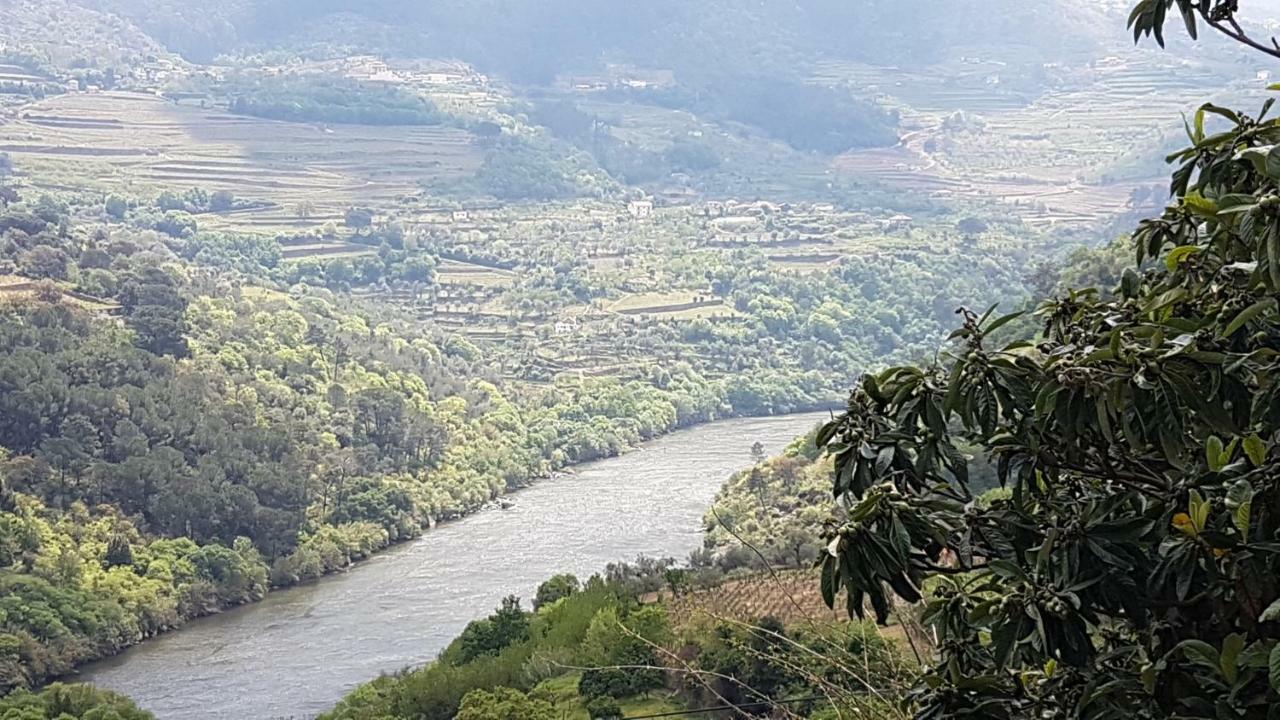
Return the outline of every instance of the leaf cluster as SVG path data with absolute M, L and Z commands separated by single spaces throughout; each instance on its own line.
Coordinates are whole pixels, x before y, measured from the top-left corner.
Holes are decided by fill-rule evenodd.
M 849 397 L 848 412 L 821 429 L 817 440 L 835 459 L 833 494 L 848 510 L 848 520 L 827 530 L 821 588 L 829 605 L 843 588 L 850 612 L 861 615 L 866 602 L 883 623 L 897 599 L 927 603 L 923 619 L 937 631 L 941 657 L 913 696 L 919 717 L 1045 717 L 1275 717 L 1280 703 L 1280 500 L 1276 446 L 1280 410 L 1280 121 L 1265 118 L 1270 102 L 1258 118 L 1206 104 L 1188 125 L 1192 146 L 1173 155 L 1175 200 L 1160 217 L 1142 222 L 1133 238 L 1137 263 L 1106 298 L 1096 289 L 1072 290 L 1035 310 L 1044 328 L 1040 340 L 992 348 L 987 338 L 1016 317 L 967 312 L 950 351 L 937 363 L 867 375 Z M 970 491 L 969 462 L 961 447 L 978 447 L 995 465 L 1009 498 L 979 504 Z M 1207 133 L 1204 119 L 1215 114 L 1230 125 L 1223 132 Z M 926 581 L 938 586 L 925 599 Z

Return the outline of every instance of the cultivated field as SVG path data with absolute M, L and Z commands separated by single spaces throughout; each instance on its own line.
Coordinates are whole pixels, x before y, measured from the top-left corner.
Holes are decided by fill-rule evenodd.
M 807 571 L 783 571 L 776 578 L 764 574 L 744 579 L 728 581 L 711 590 L 690 592 L 674 598 L 667 593 L 664 600 L 673 624 L 677 626 L 700 617 L 724 618 L 740 622 L 755 622 L 765 616 L 773 616 L 788 626 L 825 621 L 840 621 L 846 619 L 842 608 L 838 606 L 836 610 L 829 609 L 822 601 L 817 574 Z M 652 601 L 657 599 L 656 595 L 645 599 Z
M 16 83 L 43 82 L 46 78 L 31 74 L 28 70 L 19 66 L 7 64 L 0 64 L 0 83 Z
M 1048 68 L 1043 94 L 1032 95 L 1007 88 L 1010 73 L 998 64 L 973 61 L 960 67 L 913 73 L 852 63 L 829 62 L 821 66 L 814 81 L 857 89 L 902 112 L 907 131 L 899 147 L 846 153 L 833 161 L 832 169 L 847 176 L 874 179 L 891 186 L 972 205 L 996 200 L 1031 226 L 1095 226 L 1126 211 L 1130 192 L 1141 186 L 1167 183 L 1167 170 L 1160 164 L 1161 148 L 1177 142 L 1183 127 L 1181 117 L 1207 99 L 1196 62 L 1170 59 L 1169 54 L 1123 48 L 1116 55 L 1076 66 Z M 1218 93 L 1223 104 L 1253 108 L 1265 83 L 1248 80 Z
M 326 241 L 313 237 L 281 238 L 281 258 L 286 261 L 300 261 L 306 259 L 331 260 L 331 259 L 356 257 L 377 253 L 377 248 L 367 245 L 337 241 Z
M 118 305 L 84 293 L 76 291 L 71 283 L 35 280 L 17 275 L 0 275 L 0 304 L 25 304 L 38 296 L 48 293 L 57 294 L 57 301 L 92 312 L 103 313 L 115 313 L 120 309 Z
M 709 317 L 733 312 L 725 305 L 722 299 L 711 295 L 685 291 L 678 292 L 633 294 L 625 296 L 609 306 L 610 311 L 624 315 L 661 317 L 678 316 L 684 318 Z
M 122 189 L 141 194 L 192 188 L 233 191 L 239 197 L 264 202 L 266 208 L 202 217 L 202 225 L 267 233 L 300 232 L 340 219 L 348 205 L 391 206 L 405 195 L 417 193 L 423 183 L 470 177 L 482 161 L 467 132 L 447 127 L 384 127 L 290 123 L 232 115 L 222 110 L 175 103 L 144 93 L 71 93 L 27 106 L 14 122 L 0 127 L 0 152 L 10 153 L 36 186 L 57 189 L 80 187 L 106 193 Z
M 510 271 L 452 260 L 447 260 L 440 263 L 437 269 L 437 279 L 443 285 L 468 286 L 475 286 L 481 288 L 499 288 L 508 287 L 513 283 L 514 274 Z

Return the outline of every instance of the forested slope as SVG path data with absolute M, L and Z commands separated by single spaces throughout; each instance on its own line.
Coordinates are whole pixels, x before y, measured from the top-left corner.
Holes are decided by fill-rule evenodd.
M 0 363 L 3 392 L 4 484 L 0 564 L 7 589 L 3 625 L 12 655 L 5 678 L 7 686 L 30 684 L 204 613 L 261 597 L 270 584 L 291 584 L 343 567 L 396 540 L 414 536 L 433 521 L 473 510 L 494 496 L 570 462 L 611 454 L 698 416 L 680 417 L 676 401 L 689 412 L 711 414 L 719 405 L 698 409 L 677 391 L 603 385 L 564 397 L 524 397 L 518 406 L 483 378 L 451 380 L 439 350 L 371 330 L 358 318 L 340 317 L 354 337 L 344 351 L 354 356 L 372 348 L 399 364 L 324 357 L 324 344 L 306 342 L 307 319 L 319 325 L 324 315 L 303 315 L 284 301 L 260 305 L 206 302 L 192 309 L 192 358 L 179 361 L 135 346 L 136 335 L 57 306 L 7 310 L 0 318 L 0 335 L 11 350 Z M 316 302 L 319 314 L 334 309 Z
M 7 590 L 0 602 L 4 687 L 31 685 L 199 615 L 261 597 L 268 587 L 315 578 L 444 519 L 476 509 L 489 499 L 571 462 L 608 455 L 669 429 L 726 412 L 723 392 L 694 374 L 671 374 L 664 388 L 604 379 L 566 388 L 515 387 L 493 376 L 476 346 L 391 317 L 376 319 L 323 292 L 295 296 L 249 287 L 202 295 L 192 281 L 202 271 L 181 261 L 156 234 L 124 227 L 91 233 L 72 227 L 66 207 L 16 205 L 3 215 L 6 248 L 25 271 L 46 275 L 28 292 L 5 292 L 0 317 L 0 406 L 0 580 Z M 84 307 L 70 278 L 100 294 Z

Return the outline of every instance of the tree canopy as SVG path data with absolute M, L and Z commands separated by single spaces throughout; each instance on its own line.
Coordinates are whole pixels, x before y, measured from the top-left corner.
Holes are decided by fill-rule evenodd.
M 19 691 L 0 699 L 0 717 L 16 720 L 155 720 L 151 713 L 139 709 L 129 700 L 114 693 L 98 690 L 86 685 L 67 685 L 55 683 L 37 693 Z
M 828 533 L 820 583 L 829 605 L 843 588 L 850 612 L 861 615 L 865 601 L 884 622 L 896 597 L 911 604 L 928 597 L 923 620 L 936 630 L 941 655 L 912 696 L 918 717 L 1118 717 L 1275 718 L 1280 710 L 1280 462 L 1280 161 L 1280 120 L 1267 118 L 1270 100 L 1256 116 L 1205 104 L 1187 124 L 1191 147 L 1172 155 L 1174 200 L 1160 217 L 1143 221 L 1133 236 L 1134 260 L 1113 292 L 1079 288 L 1039 305 L 1041 337 L 999 346 L 996 333 L 1017 316 L 965 311 L 950 351 L 937 363 L 892 368 L 863 378 L 849 398 L 847 412 L 820 430 L 818 440 L 835 458 L 833 491 L 848 518 Z M 972 494 L 966 445 L 976 446 L 995 463 L 1008 497 L 981 504 Z M 1197 16 L 1233 26 L 1234 2 L 1179 3 L 1191 29 Z M 1170 1 L 1142 2 L 1135 11 L 1134 30 L 1159 35 Z

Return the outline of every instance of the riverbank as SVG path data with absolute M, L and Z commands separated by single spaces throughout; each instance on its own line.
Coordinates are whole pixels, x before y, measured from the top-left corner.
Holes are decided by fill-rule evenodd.
M 770 453 L 778 451 L 826 415 L 810 414 L 720 421 L 674 432 L 621 456 L 576 466 L 572 475 L 550 478 L 518 492 L 511 510 L 475 514 L 440 526 L 413 542 L 400 544 L 324 581 L 273 591 L 263 601 L 188 623 L 181 631 L 164 634 L 115 657 L 82 668 L 81 678 L 129 695 L 162 718 L 312 716 L 331 706 L 348 689 L 379 674 L 427 662 L 472 619 L 486 614 L 511 590 L 530 598 L 538 582 L 560 571 L 587 577 L 609 563 L 642 555 L 683 557 L 702 544 L 702 515 L 727 476 L 751 463 L 750 446 L 760 441 Z
M 317 576 L 283 583 L 273 582 L 260 593 L 255 592 L 247 601 L 202 606 L 202 610 L 180 618 L 177 624 L 161 626 L 159 632 L 143 634 L 135 641 L 103 648 L 98 652 L 92 652 L 68 672 L 52 675 L 36 687 L 53 682 L 75 682 L 81 667 L 109 659 L 170 633 L 178 632 L 192 622 L 229 612 L 233 612 L 262 601 L 271 593 L 323 582 L 337 575 L 347 573 L 358 566 L 394 548 L 418 541 L 428 533 L 446 525 L 467 519 L 486 510 L 499 510 L 499 503 L 547 480 L 572 477 L 574 468 L 626 455 L 649 443 L 673 433 L 728 420 L 749 418 L 727 418 L 675 428 L 615 454 L 607 454 L 551 471 L 546 475 L 527 482 L 508 487 L 484 503 L 437 518 L 430 516 L 421 519 L 412 532 L 393 539 L 373 528 L 366 528 L 375 543 L 343 548 L 340 564 L 325 569 Z M 319 528 L 321 532 L 329 528 Z
M 180 622 L 163 628 L 158 632 L 144 635 L 136 641 L 105 648 L 82 660 L 70 671 L 50 677 L 47 682 L 58 680 L 73 681 L 78 677 L 80 668 L 99 661 L 107 660 L 166 635 L 180 631 L 192 623 L 208 617 L 235 612 L 261 602 L 271 594 L 330 581 L 334 576 L 344 574 L 398 547 L 421 540 L 425 535 L 473 516 L 491 507 L 495 503 L 506 498 L 516 498 L 523 492 L 544 482 L 573 477 L 577 469 L 599 462 L 625 456 L 653 442 L 676 433 L 687 432 L 698 428 L 732 421 L 788 417 L 819 412 L 813 411 L 784 416 L 761 416 L 757 418 L 729 418 L 677 428 L 623 451 L 591 460 L 562 467 L 532 481 L 507 488 L 483 504 L 441 517 L 424 517 L 412 534 L 394 540 L 387 538 L 373 547 L 346 555 L 341 565 L 328 569 L 317 577 L 286 583 L 272 583 L 268 589 L 245 602 L 206 607 L 204 611 L 182 618 Z

